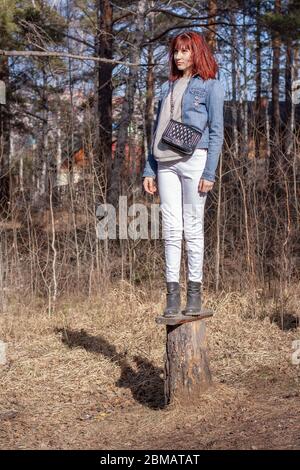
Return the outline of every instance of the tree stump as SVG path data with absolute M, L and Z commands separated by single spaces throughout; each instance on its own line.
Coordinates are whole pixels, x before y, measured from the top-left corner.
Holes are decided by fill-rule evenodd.
M 213 311 L 202 309 L 199 315 L 195 316 L 191 316 L 179 315 L 175 317 L 169 318 L 162 316 L 156 318 L 157 324 L 166 324 L 166 350 L 164 358 L 165 362 L 164 375 L 164 387 L 165 405 L 171 404 L 176 401 L 182 403 L 195 404 L 199 403 L 200 395 L 212 384 L 212 380 L 207 353 L 206 328 L 205 318 L 212 317 Z

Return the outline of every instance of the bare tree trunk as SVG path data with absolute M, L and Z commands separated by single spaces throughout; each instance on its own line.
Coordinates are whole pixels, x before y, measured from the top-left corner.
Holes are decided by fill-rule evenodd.
M 41 98 L 42 120 L 41 137 L 38 144 L 37 153 L 35 160 L 36 184 L 33 194 L 33 203 L 39 210 L 43 210 L 46 200 L 46 195 L 48 192 L 48 122 L 48 98 L 46 89 L 47 85 L 47 77 L 44 65 L 42 65 L 42 94 Z
M 146 95 L 145 118 L 146 137 L 147 147 L 147 154 L 150 150 L 152 136 L 154 116 L 154 78 L 153 67 L 149 66 L 149 64 L 153 63 L 154 56 L 153 51 L 153 45 L 151 42 L 148 47 L 148 51 L 147 58 L 148 62 L 146 82 Z M 154 13 L 149 13 L 148 28 L 151 33 L 153 30 L 154 17 Z M 152 0 L 150 6 L 152 8 L 154 4 Z
M 47 85 L 47 78 L 45 69 L 43 66 L 43 95 L 42 99 L 43 119 L 42 129 L 41 150 L 40 156 L 41 160 L 41 169 L 39 183 L 39 194 L 43 199 L 44 203 L 44 198 L 48 192 L 48 102 L 48 98 L 46 89 Z
M 97 157 L 95 163 L 99 178 L 102 171 L 106 182 L 111 170 L 112 150 L 112 94 L 113 90 L 112 85 L 112 77 L 113 65 L 110 63 L 99 62 L 98 67 L 97 94 L 98 133 L 96 143 L 96 149 Z M 98 30 L 96 38 L 96 56 L 103 58 L 112 59 L 113 55 L 113 8 L 110 0 L 97 0 L 97 16 Z
M 237 125 L 238 121 L 238 111 L 237 88 L 237 72 L 238 68 L 237 53 L 237 40 L 236 21 L 236 17 L 234 13 L 230 12 L 230 20 L 232 24 L 231 29 L 231 41 L 232 45 L 231 52 L 231 61 L 232 93 L 232 101 L 231 105 L 232 109 L 232 127 L 233 143 L 233 147 L 234 159 L 238 158 L 239 147 L 238 140 L 238 129 Z
M 257 0 L 256 6 L 257 4 L 256 17 L 257 19 L 255 36 L 256 40 L 256 76 L 255 80 L 256 84 L 256 92 L 255 115 L 255 126 L 254 130 L 255 134 L 255 158 L 260 158 L 260 141 L 261 143 L 260 132 L 262 115 L 261 108 L 261 47 L 262 49 L 261 40 L 261 29 L 260 25 L 261 5 L 261 1 Z
M 279 265 L 275 263 L 275 259 L 278 254 L 277 250 L 278 242 L 278 226 L 280 222 L 278 218 L 279 210 L 280 196 L 282 193 L 282 188 L 280 187 L 279 168 L 281 150 L 280 121 L 279 87 L 280 83 L 280 62 L 281 42 L 280 33 L 276 31 L 272 35 L 272 48 L 273 54 L 272 77 L 272 102 L 271 125 L 271 151 L 269 160 L 268 173 L 267 197 L 268 197 L 269 212 L 267 216 L 268 220 L 266 222 L 272 229 L 269 234 L 266 250 L 266 262 L 267 272 L 269 276 L 269 286 L 274 277 L 276 279 L 279 269 Z M 281 0 L 275 0 L 275 13 L 281 14 Z
M 217 44 L 216 37 L 216 25 L 217 5 L 217 1 L 215 0 L 209 0 L 208 3 L 208 16 L 210 17 L 208 20 L 208 31 L 206 35 L 206 39 L 212 51 L 215 52 Z
M 294 80 L 298 80 L 299 78 L 299 41 L 298 39 L 295 43 L 293 50 L 294 50 L 293 70 L 293 71 L 292 75 Z
M 221 205 L 222 183 L 222 166 L 223 160 L 221 154 L 220 159 L 219 171 L 218 190 L 218 202 L 217 209 L 216 228 L 217 226 L 216 235 L 216 249 L 214 259 L 214 264 L 215 288 L 216 292 L 220 289 L 220 277 L 221 255 L 220 241 L 221 237 L 222 223 Z M 208 0 L 208 14 L 210 17 L 208 21 L 208 27 L 209 29 L 206 35 L 206 39 L 212 51 L 215 52 L 217 47 L 216 35 L 217 29 L 216 24 L 217 6 L 217 0 Z
M 285 92 L 286 114 L 286 118 L 285 123 L 286 127 L 285 132 L 285 155 L 287 163 L 289 163 L 293 147 L 293 135 L 294 125 L 295 111 L 294 106 L 292 102 L 292 84 L 293 78 L 292 74 L 293 70 L 293 56 L 292 39 L 288 38 L 286 46 L 286 53 L 285 76 Z
M 124 100 L 123 102 L 119 127 L 116 150 L 114 158 L 111 172 L 107 197 L 107 201 L 115 206 L 117 205 L 119 194 L 120 196 L 121 178 L 122 170 L 125 158 L 126 146 L 128 138 L 128 129 L 133 116 L 134 104 L 134 98 L 136 89 L 136 85 L 138 73 L 138 69 L 136 66 L 130 68 L 128 75 Z M 134 35 L 134 39 L 130 56 L 130 61 L 134 63 L 139 62 L 140 54 L 140 49 L 144 36 L 144 31 L 145 13 L 147 6 L 146 0 L 139 0 L 137 4 L 136 26 L 136 30 Z
M 243 129 L 242 133 L 243 137 L 243 147 L 242 151 L 243 161 L 245 162 L 248 157 L 248 137 L 249 133 L 248 122 L 248 96 L 247 92 L 248 88 L 247 60 L 246 52 L 248 47 L 247 34 L 246 16 L 244 13 L 243 18 L 243 28 L 242 32 L 243 40 L 243 69 L 244 81 L 243 98 L 242 96 L 243 102 Z M 246 173 L 246 164 L 244 167 L 244 176 Z
M 272 70 L 272 118 L 271 122 L 272 132 L 272 145 L 273 149 L 272 154 L 270 160 L 270 164 L 269 171 L 271 176 L 275 170 L 276 164 L 276 157 L 277 157 L 280 144 L 280 117 L 279 94 L 280 63 L 281 41 L 279 32 L 274 32 L 272 38 L 273 61 Z M 275 12 L 280 14 L 281 8 L 281 0 L 275 0 Z
M 11 187 L 11 183 L 10 154 L 10 118 L 9 95 L 9 66 L 7 57 L 0 57 L 0 79 L 5 83 L 6 89 L 6 104 L 0 105 L 0 206 L 2 210 L 7 211 L 9 210 L 10 195 Z

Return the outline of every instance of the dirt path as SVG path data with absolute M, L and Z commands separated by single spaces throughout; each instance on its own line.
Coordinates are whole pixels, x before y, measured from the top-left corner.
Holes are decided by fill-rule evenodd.
M 198 407 L 185 407 L 175 406 L 164 408 L 163 381 L 164 329 L 158 329 L 153 318 L 153 306 L 146 307 L 133 298 L 132 309 L 126 303 L 126 316 L 121 308 L 112 319 L 112 306 L 95 303 L 63 306 L 55 316 L 49 316 L 33 307 L 26 309 L 17 308 L 0 318 L 1 337 L 8 344 L 8 363 L 0 368 L 0 449 L 7 449 L 196 449 L 300 449 L 300 367 L 291 363 L 292 342 L 300 337 L 299 329 L 291 331 L 281 331 L 278 326 L 257 318 L 245 318 L 240 315 L 240 297 L 235 310 L 232 296 L 223 310 L 219 307 L 217 318 L 209 321 L 208 328 L 211 367 L 215 385 L 200 397 Z
M 60 412 L 45 413 L 41 406 L 34 408 L 33 403 L 30 410 L 13 408 L 0 413 L 0 436 L 1 448 L 82 449 L 212 449 L 300 449 L 300 394 L 294 385 L 285 383 L 274 389 L 265 385 L 255 390 L 236 389 L 220 384 L 215 386 L 203 396 L 203 400 L 197 408 L 170 407 L 165 409 L 154 409 L 147 404 L 137 404 L 124 395 L 123 401 L 112 403 L 110 408 L 103 411 L 96 396 L 90 396 L 89 403 L 78 403 L 77 407 L 60 406 Z

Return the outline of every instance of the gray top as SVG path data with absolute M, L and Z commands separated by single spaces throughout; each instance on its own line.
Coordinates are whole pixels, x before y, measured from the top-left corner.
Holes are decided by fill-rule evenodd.
M 180 159 L 186 155 L 177 150 L 173 150 L 161 141 L 161 137 L 170 120 L 171 108 L 171 93 L 169 93 L 164 102 L 163 107 L 160 112 L 159 120 L 155 136 L 155 139 L 153 149 L 153 153 L 155 160 L 160 161 L 168 161 Z M 188 84 L 190 77 L 181 77 L 174 82 L 173 93 L 174 110 L 173 111 L 173 119 L 177 121 L 181 122 L 181 103 L 183 94 Z

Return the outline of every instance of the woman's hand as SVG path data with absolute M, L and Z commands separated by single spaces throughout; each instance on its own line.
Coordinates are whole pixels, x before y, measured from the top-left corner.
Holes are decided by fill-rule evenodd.
M 144 177 L 143 184 L 144 190 L 148 193 L 153 195 L 157 190 L 156 183 L 155 184 L 155 179 L 151 177 Z
M 207 193 L 209 191 L 213 188 L 214 182 L 209 181 L 201 178 L 199 182 L 198 191 L 201 192 Z

